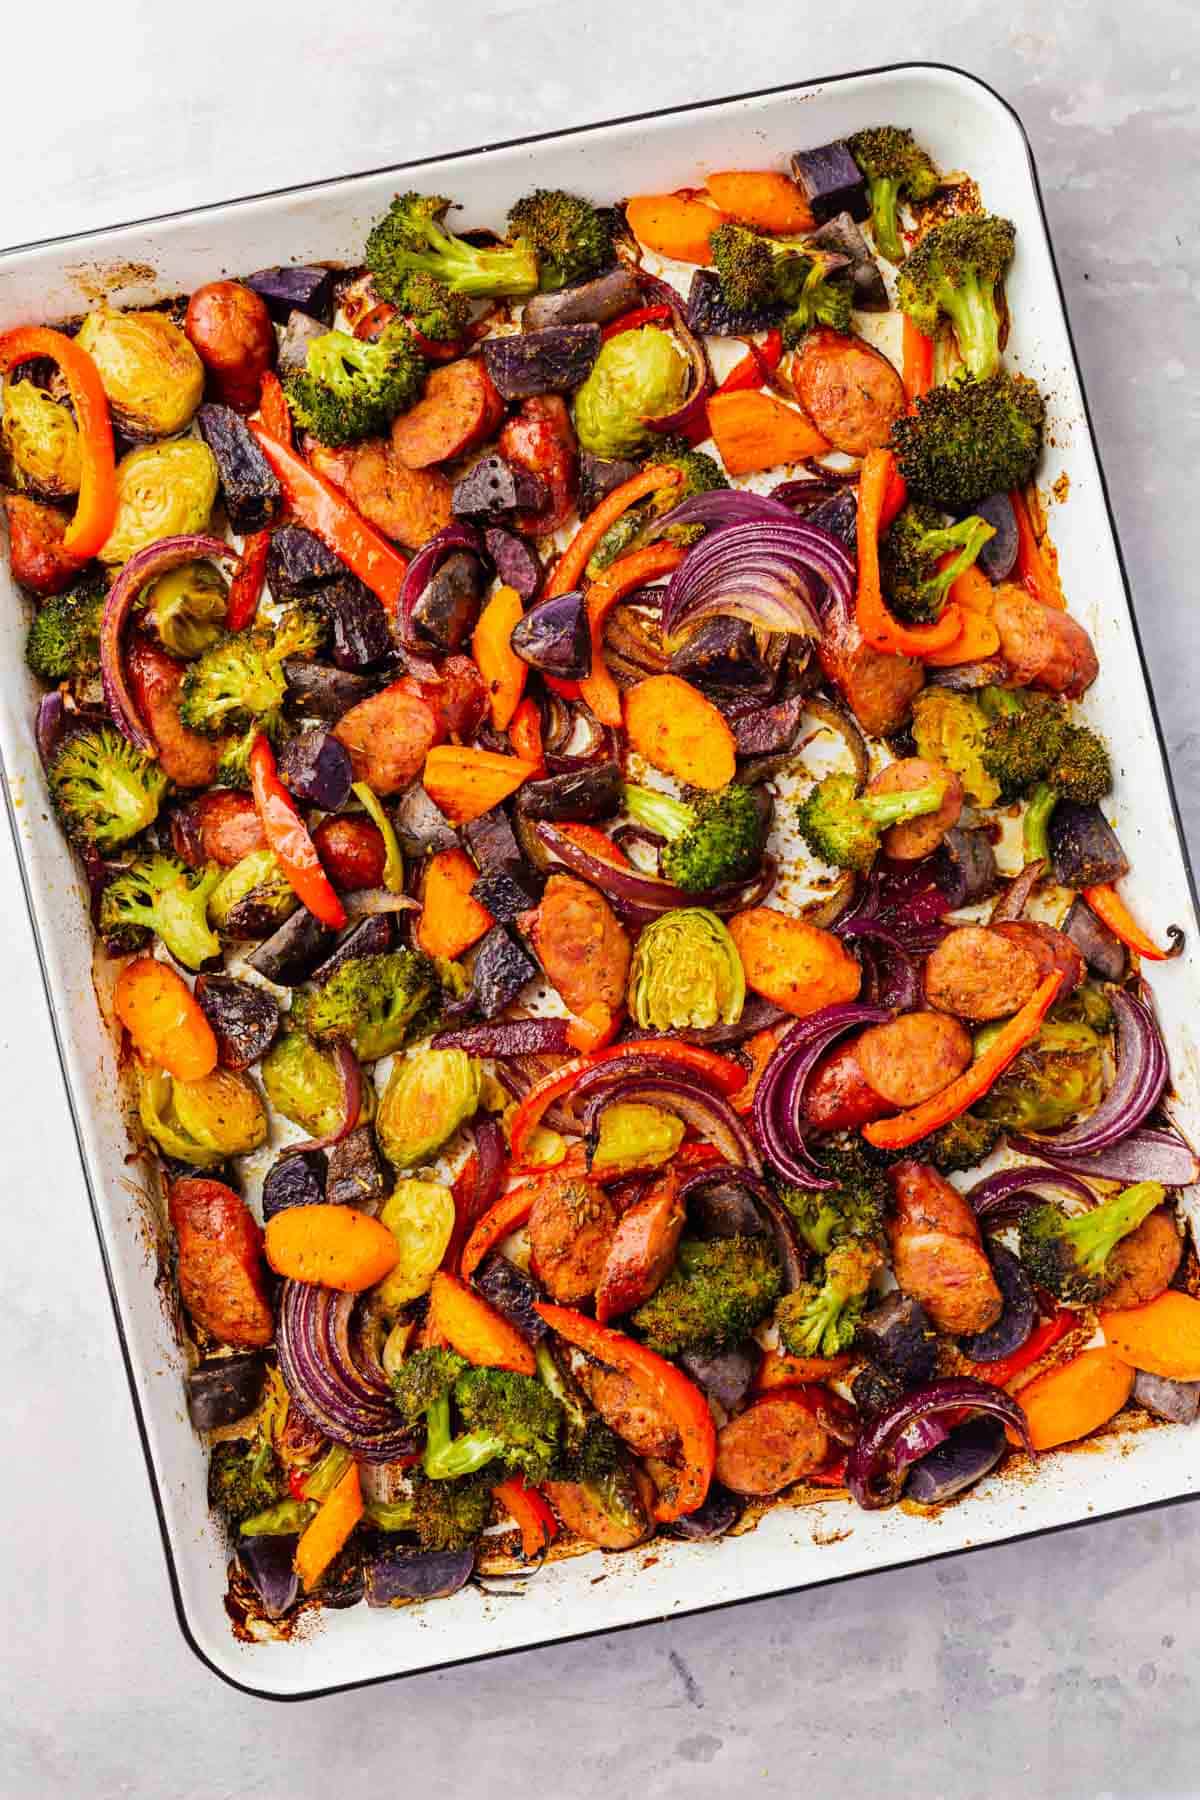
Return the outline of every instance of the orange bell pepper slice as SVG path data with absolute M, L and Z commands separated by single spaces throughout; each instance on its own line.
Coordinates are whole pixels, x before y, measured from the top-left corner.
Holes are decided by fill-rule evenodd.
M 1168 934 L 1172 943 L 1164 950 L 1151 938 L 1135 920 L 1121 897 L 1111 884 L 1098 884 L 1082 889 L 1084 899 L 1093 911 L 1125 945 L 1146 959 L 1155 961 L 1168 960 L 1179 954 L 1183 944 L 1183 931 L 1177 926 L 1168 927 Z
M 913 409 L 917 401 L 931 390 L 934 384 L 934 339 L 921 332 L 907 315 L 903 318 L 902 363 L 902 380 L 908 397 L 909 409 Z
M 864 638 L 875 648 L 893 654 L 923 658 L 931 652 L 945 650 L 962 635 L 961 609 L 951 601 L 934 624 L 910 627 L 897 620 L 885 603 L 881 585 L 878 547 L 884 506 L 896 466 L 891 451 L 875 448 L 865 455 L 860 473 L 857 530 L 858 581 L 856 609 L 857 624 Z
M 497 1484 L 492 1489 L 493 1498 L 507 1511 L 520 1529 L 523 1559 L 530 1562 L 541 1556 L 559 1533 L 559 1524 L 545 1497 L 537 1487 L 529 1484 L 520 1476 L 512 1476 Z
M 47 357 L 57 365 L 67 384 L 79 437 L 81 478 L 75 511 L 62 540 L 63 553 L 82 564 L 98 553 L 111 534 L 116 513 L 115 453 L 108 402 L 95 361 L 74 340 L 51 328 L 26 325 L 0 335 L 0 373 L 29 358 Z
M 671 572 L 681 563 L 686 553 L 684 548 L 661 541 L 621 557 L 588 588 L 586 602 L 591 638 L 591 670 L 580 682 L 581 695 L 601 723 L 618 728 L 623 724 L 620 691 L 608 670 L 604 658 L 604 626 L 610 612 L 629 594 Z
M 277 775 L 275 757 L 267 738 L 260 732 L 252 746 L 248 760 L 252 794 L 268 847 L 274 852 L 293 891 L 312 914 L 333 930 L 345 927 L 347 914 L 321 863 L 313 841 L 287 789 Z
M 1057 610 L 1064 610 L 1065 603 L 1059 582 L 1043 550 L 1035 532 L 1028 502 L 1022 489 L 1015 489 L 1008 492 L 1017 528 L 1018 542 L 1016 572 L 1022 583 L 1031 595 Z
M 613 490 L 580 525 L 575 537 L 559 559 L 546 584 L 544 594 L 546 598 L 569 593 L 579 586 L 590 558 L 606 531 L 638 500 L 665 487 L 678 485 L 682 479 L 681 471 L 666 466 L 650 465 Z

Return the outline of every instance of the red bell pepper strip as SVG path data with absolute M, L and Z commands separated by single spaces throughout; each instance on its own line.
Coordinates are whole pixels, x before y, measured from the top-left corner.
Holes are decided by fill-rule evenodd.
M 1081 889 L 1084 899 L 1094 912 L 1125 945 L 1147 960 L 1157 961 L 1171 959 L 1179 953 L 1184 943 L 1181 928 L 1174 926 L 1169 928 L 1168 935 L 1172 941 L 1167 949 L 1161 948 L 1134 919 L 1122 898 L 1111 884 L 1099 884 Z
M 377 339 L 386 327 L 397 314 L 397 308 L 388 302 L 379 302 L 366 311 L 353 327 L 353 334 L 356 339 L 370 341 Z M 412 332 L 414 339 L 421 339 L 421 334 Z
M 1003 1387 L 1018 1374 L 1037 1361 L 1081 1322 L 1080 1315 L 1069 1308 L 1059 1306 L 1049 1320 L 1034 1330 L 1021 1348 L 1007 1357 L 991 1363 L 969 1363 L 964 1372 L 992 1385 Z
M 653 1038 L 644 1040 L 633 1040 L 582 1056 L 550 1072 L 534 1085 L 520 1103 L 512 1118 L 510 1129 L 510 1150 L 514 1162 L 525 1162 L 529 1140 L 548 1107 L 568 1093 L 583 1073 L 612 1060 L 633 1055 L 649 1055 L 677 1063 L 681 1070 L 700 1077 L 724 1095 L 735 1093 L 746 1081 L 746 1070 L 740 1065 L 707 1049 L 680 1041 Z
M 758 388 L 765 385 L 782 360 L 783 346 L 781 332 L 775 329 L 767 333 L 762 344 L 748 343 L 747 353 L 734 367 L 715 390 L 719 394 Z
M 248 763 L 253 798 L 268 846 L 274 852 L 295 894 L 314 916 L 333 929 L 342 929 L 348 920 L 345 910 L 322 866 L 314 844 L 285 786 L 277 775 L 274 754 L 266 737 L 260 732 L 251 748 Z
M 263 425 L 251 420 L 248 426 L 283 487 L 287 501 L 297 521 L 313 532 L 378 596 L 390 614 L 394 615 L 409 562 L 346 501 L 339 491 L 317 473 L 295 450 L 267 432 Z
M 637 308 L 617 317 L 604 327 L 601 334 L 602 342 L 606 342 L 612 337 L 649 324 L 666 322 L 672 318 L 672 308 L 666 304 Z
M 611 611 L 632 592 L 669 574 L 684 560 L 686 549 L 666 542 L 657 542 L 620 557 L 593 582 L 587 591 L 586 607 L 591 639 L 591 670 L 580 682 L 581 695 L 600 723 L 619 729 L 623 723 L 620 692 L 604 660 L 604 626 Z
M 265 573 L 271 533 L 265 530 L 246 535 L 240 560 L 232 579 L 227 598 L 226 626 L 229 630 L 236 632 L 250 625 L 256 614 L 265 583 Z
M 547 1501 L 538 1488 L 528 1484 L 518 1475 L 498 1483 L 492 1490 L 493 1496 L 511 1516 L 520 1529 L 523 1559 L 530 1562 L 542 1555 L 559 1532 L 559 1524 Z
M 284 445 L 291 447 L 293 440 L 292 420 L 285 392 L 281 383 L 273 371 L 267 370 L 261 378 L 259 403 L 259 414 L 264 430 Z
M 574 591 L 580 584 L 590 557 L 607 530 L 637 501 L 666 487 L 677 486 L 683 478 L 680 469 L 662 465 L 649 465 L 608 494 L 583 522 L 551 573 L 542 597 L 550 598 Z M 555 682 L 556 691 L 562 691 Z
M 902 380 L 907 394 L 910 411 L 914 409 L 917 400 L 929 392 L 934 384 L 934 340 L 920 331 L 906 315 L 903 321 Z
M 1055 970 L 1045 976 L 1025 1004 L 1006 1021 L 988 1046 L 959 1077 L 930 1099 L 896 1115 L 867 1124 L 862 1129 L 862 1135 L 879 1149 L 903 1149 L 959 1116 L 983 1096 L 1035 1034 L 1055 998 L 1064 978 L 1061 970 Z
M 28 326 L 16 328 L 0 335 L 0 374 L 33 357 L 47 357 L 55 363 L 66 381 L 79 435 L 81 476 L 75 511 L 62 540 L 62 551 L 82 565 L 100 550 L 112 532 L 116 511 L 115 455 L 108 402 L 95 362 L 75 341 L 48 327 Z
M 881 585 L 878 547 L 884 503 L 895 467 L 895 458 L 885 449 L 871 449 L 864 458 L 859 481 L 857 535 L 858 579 L 856 613 L 858 627 L 866 641 L 877 649 L 894 654 L 918 657 L 929 652 L 945 649 L 961 634 L 961 613 L 952 601 L 933 625 L 909 626 L 896 619 L 885 603 Z
M 516 1188 L 501 1196 L 473 1225 L 461 1253 L 460 1272 L 462 1279 L 469 1281 L 482 1261 L 496 1244 L 527 1223 L 539 1190 L 539 1182 L 535 1179 Z
M 538 1304 L 536 1310 L 548 1325 L 566 1341 L 627 1377 L 669 1418 L 678 1432 L 684 1465 L 671 1471 L 675 1478 L 672 1490 L 661 1492 L 653 1516 L 663 1524 L 695 1511 L 704 1501 L 713 1475 L 716 1457 L 716 1432 L 712 1414 L 703 1393 L 670 1362 L 628 1337 L 575 1310 L 551 1304 Z
M 1017 529 L 1018 543 L 1016 572 L 1025 588 L 1033 597 L 1058 610 L 1064 610 L 1065 603 L 1060 585 L 1045 555 L 1035 532 L 1029 506 L 1023 491 L 1016 488 L 1008 493 Z

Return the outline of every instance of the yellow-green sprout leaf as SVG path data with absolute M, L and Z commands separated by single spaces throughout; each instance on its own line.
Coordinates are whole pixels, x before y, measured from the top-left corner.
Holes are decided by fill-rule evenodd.
M 200 532 L 207 528 L 218 491 L 218 469 L 209 447 L 196 439 L 178 439 L 135 449 L 122 458 L 116 469 L 117 509 L 112 531 L 98 554 L 100 561 L 110 565 L 123 564 L 142 548 L 164 537 Z
M 677 1116 L 661 1108 L 637 1102 L 621 1102 L 607 1106 L 601 1113 L 597 1141 L 591 1163 L 592 1175 L 617 1175 L 658 1168 L 673 1157 L 683 1140 L 685 1126 Z
M 734 1023 L 740 1018 L 745 998 L 745 976 L 739 953 L 724 923 L 706 908 L 674 908 L 649 924 L 640 934 L 631 965 L 628 991 L 630 1012 L 641 1027 L 658 1030 L 710 1027 L 718 1023 Z
M 404 890 L 404 868 L 402 855 L 395 831 L 383 805 L 367 782 L 356 782 L 351 789 L 381 833 L 385 849 L 385 863 L 383 875 L 383 885 L 392 894 L 402 894 Z
M 411 1168 L 429 1159 L 480 1106 L 481 1065 L 463 1050 L 425 1048 L 394 1064 L 378 1108 L 377 1132 L 383 1153 L 396 1169 Z
M 400 1181 L 383 1206 L 379 1219 L 395 1237 L 400 1260 L 373 1292 L 386 1313 L 394 1312 L 428 1291 L 454 1230 L 455 1210 L 453 1192 L 440 1182 L 412 1179 Z

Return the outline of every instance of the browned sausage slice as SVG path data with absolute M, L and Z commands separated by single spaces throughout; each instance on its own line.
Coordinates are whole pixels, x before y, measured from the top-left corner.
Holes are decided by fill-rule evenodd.
M 568 1178 L 539 1185 L 527 1226 L 533 1272 L 556 1302 L 572 1304 L 593 1294 L 600 1279 L 616 1225 L 616 1213 L 605 1191 L 592 1182 Z
M 810 331 L 790 365 L 791 386 L 817 427 L 836 449 L 856 456 L 889 443 L 893 421 L 905 411 L 906 394 L 899 374 L 885 356 L 861 340 L 823 327 Z
M 867 1080 L 858 1060 L 856 1040 L 836 1046 L 817 1062 L 804 1094 L 804 1116 L 814 1128 L 824 1131 L 849 1130 L 856 1129 L 895 1110 Z
M 873 736 L 889 736 L 903 726 L 909 717 L 914 697 L 925 683 L 924 667 L 919 661 L 882 652 L 866 642 L 852 617 L 834 617 L 832 608 L 817 649 L 824 676 L 833 682 L 865 732 Z
M 264 1346 L 272 1341 L 274 1327 L 273 1315 L 266 1294 L 262 1260 L 263 1233 L 242 1199 L 221 1181 L 203 1178 L 182 1178 L 171 1185 L 168 1208 L 177 1243 L 179 1284 L 183 1302 L 194 1321 L 223 1342 L 246 1347 Z
M 596 1295 L 596 1317 L 601 1323 L 634 1309 L 656 1291 L 672 1265 L 685 1220 L 685 1207 L 678 1194 L 679 1176 L 671 1172 L 655 1183 L 643 1197 L 622 1213 L 610 1245 Z
M 735 1493 L 756 1496 L 770 1496 L 822 1467 L 829 1457 L 830 1441 L 825 1429 L 802 1402 L 787 1395 L 773 1395 L 759 1400 L 719 1430 L 717 1441 L 716 1478 Z
M 1088 631 L 1066 612 L 1046 605 L 1015 584 L 1005 582 L 996 589 L 992 612 L 1000 638 L 1000 650 L 1015 683 L 1078 700 L 1095 679 L 1100 665 Z
M 126 653 L 126 664 L 137 709 L 155 744 L 162 770 L 177 787 L 206 787 L 215 779 L 222 747 L 219 741 L 205 737 L 185 726 L 180 719 L 178 696 L 187 666 L 148 639 L 136 633 L 131 636 Z
M 646 1390 L 618 1371 L 598 1364 L 584 1362 L 576 1368 L 576 1378 L 593 1405 L 613 1431 L 639 1455 L 671 1461 L 679 1452 L 678 1430 L 670 1417 L 660 1410 Z
M 964 795 L 960 778 L 943 764 L 919 757 L 905 757 L 888 764 L 871 779 L 866 790 L 871 795 L 911 792 L 936 782 L 943 785 L 943 799 L 936 811 L 889 827 L 882 835 L 882 849 L 891 858 L 902 861 L 917 861 L 934 852 L 940 845 L 947 831 L 957 824 L 963 808 Z
M 888 1173 L 896 1208 L 888 1226 L 895 1277 L 902 1290 L 920 1301 L 939 1329 L 955 1334 L 980 1332 L 995 1322 L 1003 1309 L 1003 1299 L 981 1244 L 977 1221 L 966 1199 L 931 1166 L 906 1159 L 894 1165 Z
M 314 445 L 309 457 L 317 471 L 343 490 L 354 507 L 383 533 L 409 550 L 416 550 L 452 520 L 451 483 L 439 470 L 405 468 L 388 440 L 370 439 L 338 451 Z
M 312 834 L 313 843 L 329 878 L 339 890 L 353 892 L 376 888 L 382 885 L 386 863 L 386 849 L 382 834 L 376 825 L 368 819 L 344 815 L 328 815 L 316 826 Z
M 893 1108 L 912 1107 L 938 1093 L 966 1069 L 973 1057 L 972 1037 L 958 1019 L 936 1012 L 915 1012 L 867 1029 L 853 1043 L 862 1075 L 871 1088 Z
M 628 1512 L 623 1517 L 605 1508 L 597 1497 L 580 1484 L 552 1479 L 544 1483 L 544 1489 L 563 1525 L 582 1539 L 603 1549 L 626 1550 L 644 1541 L 651 1533 L 650 1515 L 631 1494 Z
M 1029 952 L 1036 962 L 1039 981 L 1055 971 L 1061 972 L 1064 978 L 1057 997 L 1062 1000 L 1075 990 L 1086 977 L 1087 965 L 1081 953 L 1065 934 L 1039 921 L 1027 920 L 1012 920 L 996 922 L 990 928 Z
M 473 355 L 435 369 L 428 378 L 422 400 L 394 421 L 391 434 L 392 448 L 401 465 L 417 471 L 459 457 L 492 435 L 504 417 L 504 405 L 480 357 Z
M 630 939 L 605 897 L 590 885 L 569 875 L 551 875 L 539 906 L 530 918 L 531 942 L 546 974 L 571 1012 L 580 1013 L 597 1001 L 614 1010 L 623 1004 L 631 956 Z
M 1009 1016 L 1028 1000 L 1039 983 L 1038 963 L 1028 949 L 988 927 L 966 926 L 952 931 L 928 956 L 924 974 L 924 991 L 931 1006 L 972 1021 L 987 1021 Z
M 172 844 L 178 857 L 195 867 L 201 867 L 208 860 L 225 867 L 232 867 L 245 856 L 264 846 L 265 841 L 257 811 L 250 796 L 230 789 L 215 789 L 196 797 L 174 811 L 171 821 Z
M 367 782 L 377 794 L 384 795 L 402 791 L 419 775 L 429 749 L 441 739 L 436 716 L 430 706 L 401 681 L 356 704 L 343 715 L 333 733 L 349 753 L 355 780 Z
M 195 289 L 188 303 L 184 330 L 225 402 L 243 413 L 252 411 L 258 404 L 262 377 L 275 361 L 276 337 L 266 303 L 254 290 L 237 281 L 217 280 Z
M 1183 1251 L 1182 1238 L 1177 1221 L 1169 1208 L 1164 1206 L 1156 1209 L 1131 1233 L 1117 1244 L 1109 1260 L 1109 1272 L 1116 1276 L 1103 1301 L 1105 1309 L 1121 1309 L 1145 1304 L 1155 1298 L 1168 1287 L 1178 1267 Z

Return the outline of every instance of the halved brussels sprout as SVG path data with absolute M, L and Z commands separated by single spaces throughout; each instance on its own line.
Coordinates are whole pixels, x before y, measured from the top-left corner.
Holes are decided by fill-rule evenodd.
M 479 1063 L 461 1049 L 438 1050 L 426 1048 L 394 1064 L 378 1108 L 377 1133 L 383 1153 L 396 1169 L 410 1168 L 430 1158 L 474 1112 L 480 1105 L 481 1072 Z
M 299 901 L 274 853 L 265 847 L 249 853 L 227 870 L 209 897 L 208 917 L 216 928 L 233 936 L 266 936 L 295 911 Z
M 15 382 L 6 379 L 3 386 L 3 439 L 20 484 L 45 500 L 64 499 L 78 492 L 81 474 L 79 432 L 70 410 L 29 379 Z
M 227 608 L 228 588 L 220 572 L 209 562 L 197 561 L 175 567 L 160 576 L 142 592 L 147 614 L 164 648 L 178 657 L 189 659 L 200 656 L 223 632 Z
M 652 441 L 654 434 L 645 422 L 647 418 L 666 414 L 683 401 L 689 378 L 689 364 L 669 333 L 654 325 L 619 333 L 603 344 L 589 375 L 576 394 L 574 406 L 575 427 L 581 448 L 598 457 L 610 459 L 632 456 Z
M 657 1168 L 672 1159 L 683 1140 L 685 1128 L 682 1120 L 664 1109 L 643 1103 L 628 1102 L 609 1105 L 600 1114 L 599 1131 L 591 1162 L 591 1173 L 596 1176 L 624 1174 Z
M 428 1291 L 451 1237 L 455 1222 L 455 1205 L 452 1190 L 439 1182 L 412 1179 L 400 1181 L 383 1206 L 379 1219 L 394 1235 L 401 1255 L 398 1263 L 373 1292 L 385 1312 L 394 1312 Z
M 76 340 L 96 364 L 116 424 L 127 437 L 141 442 L 172 435 L 186 428 L 201 402 L 204 384 L 204 365 L 184 332 L 165 315 L 152 311 L 123 313 L 103 304 L 85 318 Z
M 629 976 L 629 1009 L 639 1026 L 659 1030 L 710 1027 L 718 1023 L 734 1023 L 740 1018 L 745 998 L 745 976 L 738 951 L 724 923 L 706 908 L 680 908 L 667 912 L 643 929 L 635 949 Z
M 176 1080 L 164 1071 L 142 1068 L 139 1072 L 139 1114 L 144 1130 L 168 1155 L 200 1168 L 217 1166 L 229 1156 L 245 1154 L 263 1145 L 269 1132 L 266 1112 L 256 1087 L 246 1075 L 218 1068 L 204 1078 L 188 1082 Z
M 135 449 L 122 458 L 116 469 L 117 507 L 112 533 L 98 554 L 100 561 L 110 565 L 123 564 L 141 548 L 164 537 L 206 530 L 218 492 L 218 468 L 210 449 L 197 439 L 180 439 Z
M 298 1031 L 284 1031 L 261 1062 L 261 1080 L 272 1107 L 314 1137 L 324 1137 L 336 1129 L 343 1117 L 342 1087 L 335 1058 Z M 368 1122 L 374 1110 L 375 1089 L 366 1077 L 362 1083 L 362 1107 L 359 1123 Z

